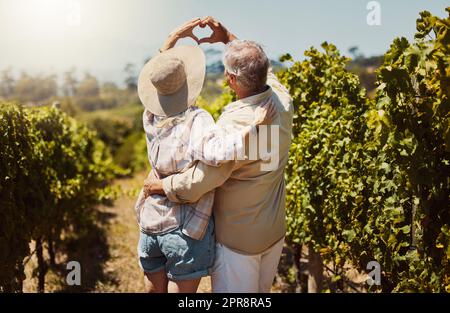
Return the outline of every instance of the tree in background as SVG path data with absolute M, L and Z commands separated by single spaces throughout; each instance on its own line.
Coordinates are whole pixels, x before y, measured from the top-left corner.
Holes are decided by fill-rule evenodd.
M 15 85 L 14 92 L 14 98 L 18 100 L 23 103 L 40 104 L 44 101 L 52 97 L 57 96 L 58 90 L 58 86 L 56 80 L 56 75 L 52 74 L 46 75 L 40 75 L 32 76 L 24 72 L 20 76 Z
M 63 93 L 65 97 L 73 97 L 76 93 L 77 89 L 78 81 L 76 77 L 76 68 L 72 67 L 69 71 L 64 72 L 63 77 L 64 80 L 62 88 L 63 89 Z
M 14 92 L 15 84 L 15 80 L 12 74 L 12 68 L 9 67 L 1 72 L 0 81 L 0 97 L 4 98 L 5 99 L 9 99 L 13 96 Z
M 124 81 L 126 85 L 128 90 L 132 91 L 136 91 L 137 85 L 137 78 L 135 65 L 131 63 L 128 63 L 125 65 L 124 72 L 126 76 L 126 77 Z
M 84 98 L 91 97 L 98 97 L 100 92 L 100 88 L 99 83 L 96 77 L 87 72 L 85 75 L 83 80 L 81 80 L 76 89 L 76 96 Z

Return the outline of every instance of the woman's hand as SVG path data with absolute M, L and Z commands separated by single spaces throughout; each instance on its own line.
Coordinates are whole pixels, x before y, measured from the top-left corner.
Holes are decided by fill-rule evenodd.
M 144 182 L 144 194 L 145 198 L 146 198 L 153 194 L 165 195 L 165 193 L 163 189 L 162 180 L 156 178 L 152 178 L 148 177 Z
M 265 103 L 256 108 L 255 113 L 255 117 L 252 123 L 252 125 L 256 126 L 260 125 L 269 124 L 274 120 L 277 114 L 277 111 L 275 105 L 270 97 Z
M 193 34 L 193 29 L 199 25 L 201 24 L 202 20 L 199 18 L 194 18 L 175 29 L 174 31 L 170 33 L 168 38 L 164 44 L 160 51 L 161 52 L 165 51 L 174 47 L 177 41 L 182 38 L 190 37 L 196 41 L 198 43 L 199 43 L 199 39 Z

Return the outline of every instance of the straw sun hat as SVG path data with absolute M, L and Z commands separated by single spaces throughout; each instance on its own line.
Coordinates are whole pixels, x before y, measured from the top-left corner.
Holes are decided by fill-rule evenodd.
M 152 113 L 159 116 L 165 116 L 169 117 L 181 113 L 189 107 L 194 104 L 201 91 L 205 77 L 205 56 L 203 50 L 196 46 L 177 46 L 177 47 L 167 50 L 159 54 L 146 63 L 140 73 L 138 81 L 138 95 L 143 105 Z

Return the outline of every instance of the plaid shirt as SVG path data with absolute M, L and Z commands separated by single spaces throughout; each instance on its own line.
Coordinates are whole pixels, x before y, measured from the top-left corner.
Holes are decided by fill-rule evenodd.
M 177 173 L 181 173 L 194 166 L 198 160 L 212 166 L 217 166 L 224 162 L 236 159 L 243 154 L 243 135 L 239 132 L 227 132 L 217 126 L 209 113 L 196 107 L 191 107 L 184 112 L 174 117 L 167 118 L 156 116 L 145 110 L 143 116 L 143 121 L 146 137 L 148 156 L 152 169 L 150 175 L 160 179 Z M 148 234 L 163 234 L 182 226 L 182 232 L 192 238 L 199 240 L 203 238 L 211 215 L 214 198 L 214 190 L 203 195 L 197 202 L 183 204 L 171 202 L 166 196 L 152 195 L 145 199 L 143 188 L 139 195 L 135 208 L 139 225 L 142 231 Z

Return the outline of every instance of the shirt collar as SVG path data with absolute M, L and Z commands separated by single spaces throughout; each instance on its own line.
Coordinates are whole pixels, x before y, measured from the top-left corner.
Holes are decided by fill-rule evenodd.
M 271 97 L 273 92 L 271 87 L 269 85 L 267 89 L 267 90 L 261 93 L 235 101 L 224 107 L 223 112 L 224 113 L 229 113 L 242 108 L 260 103 L 264 100 L 270 97 Z

